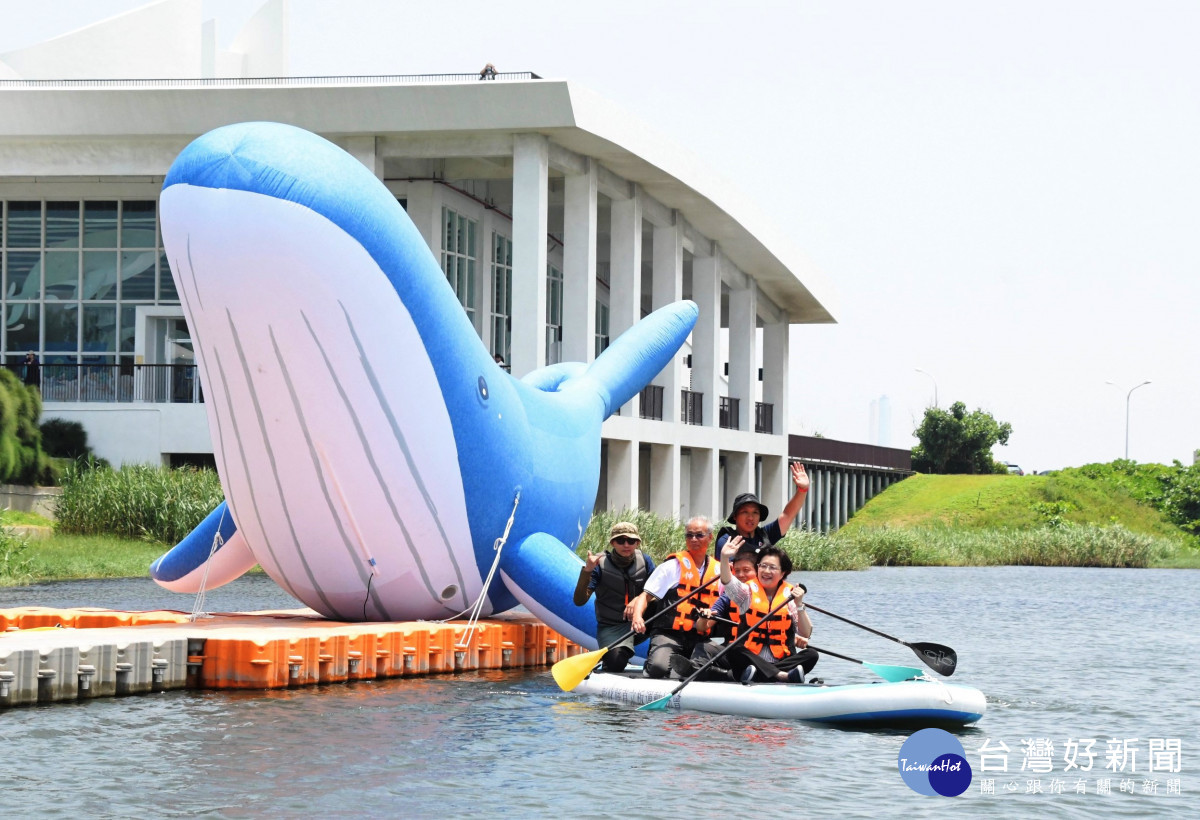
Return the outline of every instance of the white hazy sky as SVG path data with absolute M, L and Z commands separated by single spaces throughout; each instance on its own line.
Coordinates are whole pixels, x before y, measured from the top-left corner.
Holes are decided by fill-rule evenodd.
M 599 3 L 469 0 L 435 4 L 377 0 L 291 0 L 292 74 L 476 72 L 484 63 L 577 82 L 607 97 L 668 138 L 688 148 L 768 211 L 823 271 L 840 296 L 839 323 L 793 329 L 792 431 L 869 442 L 869 403 L 887 395 L 891 408 L 890 445 L 905 447 L 935 389 L 942 407 L 958 400 L 1013 424 L 1013 437 L 996 455 L 1032 471 L 1113 459 L 1124 455 L 1127 388 L 1151 379 L 1132 396 L 1129 453 L 1136 461 L 1189 461 L 1200 444 L 1200 370 L 1197 365 L 1200 274 L 1200 3 L 1165 0 L 1010 0 L 1006 2 L 847 0 L 812 2 L 664 2 L 609 0 Z M 139 5 L 136 0 L 0 0 L 0 52 L 25 46 Z M 258 0 L 204 0 L 227 42 L 259 4 Z

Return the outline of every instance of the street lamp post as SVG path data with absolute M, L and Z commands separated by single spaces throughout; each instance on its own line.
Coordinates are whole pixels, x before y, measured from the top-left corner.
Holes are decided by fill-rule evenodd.
M 1125 460 L 1129 459 L 1129 439 L 1130 417 L 1130 400 L 1133 392 L 1137 389 L 1151 383 L 1148 379 L 1129 389 L 1127 394 L 1126 409 L 1125 442 Z M 1115 383 L 1108 380 L 1107 384 L 1120 387 Z
M 936 380 L 931 374 L 924 370 L 916 367 L 915 372 L 921 373 L 929 377 L 933 383 L 934 391 L 934 406 L 935 408 L 939 406 L 938 401 L 937 385 Z

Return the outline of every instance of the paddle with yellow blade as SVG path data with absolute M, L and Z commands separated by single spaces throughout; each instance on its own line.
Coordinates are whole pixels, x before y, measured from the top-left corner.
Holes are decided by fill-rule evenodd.
M 563 691 L 572 691 L 590 673 L 608 651 L 622 643 L 636 633 L 632 629 L 619 639 L 600 649 L 563 659 L 554 664 L 551 671 L 554 679 Z M 660 610 L 645 620 L 646 625 L 698 594 L 718 580 L 719 576 L 715 575 L 686 596 Z

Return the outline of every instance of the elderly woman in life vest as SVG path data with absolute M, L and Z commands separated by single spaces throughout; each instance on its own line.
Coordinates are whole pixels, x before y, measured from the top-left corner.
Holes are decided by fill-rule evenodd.
M 762 548 L 757 553 L 755 578 L 744 582 L 732 574 L 730 564 L 745 545 L 741 536 L 735 535 L 721 548 L 721 581 L 732 604 L 736 605 L 740 614 L 739 635 L 765 616 L 790 596 L 791 601 L 772 615 L 748 637 L 742 647 L 730 654 L 730 665 L 735 675 L 743 682 L 774 680 L 801 683 L 817 662 L 818 654 L 806 645 L 812 631 L 812 624 L 802 602 L 806 589 L 802 584 L 793 585 L 786 580 L 793 568 L 790 558 L 779 548 L 772 546 Z

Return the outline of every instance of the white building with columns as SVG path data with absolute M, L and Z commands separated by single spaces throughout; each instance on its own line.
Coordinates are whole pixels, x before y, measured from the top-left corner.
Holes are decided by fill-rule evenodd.
M 792 324 L 833 322 L 832 292 L 818 273 L 756 209 L 678 145 L 657 137 L 615 105 L 572 83 L 523 73 L 482 81 L 477 75 L 293 78 L 286 74 L 286 2 L 268 1 L 227 53 L 218 52 L 213 26 L 199 18 L 200 0 L 165 0 L 21 52 L 0 55 L 0 254 L 3 258 L 3 362 L 17 368 L 28 349 L 40 354 L 45 416 L 80 420 L 99 454 L 117 463 L 185 461 L 211 453 L 202 390 L 191 362 L 191 344 L 157 229 L 157 195 L 171 161 L 190 140 L 214 127 L 251 119 L 291 123 L 330 138 L 369 167 L 401 202 L 437 257 L 484 343 L 519 376 L 554 361 L 589 361 L 615 337 L 656 307 L 684 298 L 697 302 L 701 315 L 687 347 L 641 396 L 605 423 L 598 507 L 643 507 L 668 516 L 721 515 L 739 492 L 755 491 L 776 511 L 788 492 L 789 329 Z M 166 24 L 179 42 L 145 63 L 120 63 L 131 50 L 103 48 L 118 36 L 157 42 Z

